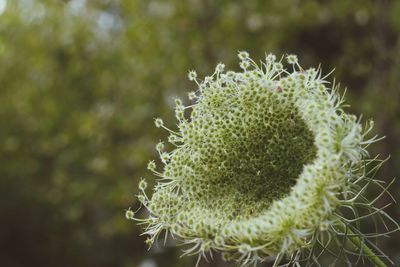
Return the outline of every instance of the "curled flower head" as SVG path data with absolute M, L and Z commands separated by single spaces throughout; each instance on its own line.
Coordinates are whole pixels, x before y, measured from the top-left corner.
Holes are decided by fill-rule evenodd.
M 293 65 L 298 63 L 298 59 L 296 55 L 290 54 L 292 55 L 288 55 L 287 58 L 286 56 L 288 63 Z
M 130 209 L 126 210 L 125 213 L 126 219 L 131 220 L 134 218 L 134 212 Z
M 188 79 L 191 81 L 192 81 L 196 80 L 197 76 L 197 74 L 194 70 L 190 70 L 192 71 L 189 71 L 188 75 Z
M 163 120 L 160 118 L 155 118 L 154 122 L 156 127 L 159 128 L 163 126 Z
M 246 60 L 248 60 L 250 56 L 248 52 L 244 51 L 240 51 L 238 54 L 239 59 L 243 61 Z
M 343 111 L 343 98 L 339 95 L 335 86 L 330 87 L 319 69 L 303 70 L 298 63 L 297 56 L 290 55 L 286 58 L 293 67 L 293 71 L 287 71 L 275 55 L 268 54 L 265 61 L 259 67 L 250 58 L 247 52 L 239 52 L 243 72 L 224 71 L 223 65 L 219 63 L 214 74 L 202 81 L 196 80 L 198 91 L 188 94 L 193 103 L 185 108 L 181 100 L 176 100 L 178 112 L 191 107 L 190 116 L 184 117 L 183 111 L 178 121 L 178 129 L 174 131 L 165 127 L 160 119 L 156 119 L 156 126 L 165 128 L 170 134 L 169 141 L 176 147 L 167 153 L 157 145 L 164 168 L 157 170 L 154 162 L 149 162 L 149 169 L 162 179 L 155 187 L 152 197 L 148 199 L 144 192 L 145 187 L 141 185 L 141 198 L 149 212 L 149 217 L 139 220 L 147 225 L 145 231 L 151 245 L 164 229 L 183 242 L 192 246 L 186 254 L 197 253 L 204 256 L 211 251 L 220 251 L 226 260 L 235 260 L 244 265 L 260 262 L 273 257 L 277 265 L 283 261 L 297 263 L 304 261 L 308 264 L 318 260 L 321 251 L 337 243 L 343 244 L 336 256 L 348 260 L 345 254 L 358 245 L 372 261 L 383 262 L 365 244 L 369 238 L 357 229 L 359 221 L 375 214 L 383 215 L 383 210 L 373 207 L 374 201 L 368 202 L 363 193 L 367 185 L 377 183 L 370 175 L 370 169 L 376 170 L 382 161 L 369 159 L 366 147 L 378 138 L 365 139 L 373 124 L 363 126 L 356 117 Z M 367 216 L 357 216 L 358 204 L 370 211 Z M 341 211 L 346 207 L 355 215 L 350 218 Z M 191 72 L 188 79 L 195 80 L 197 76 Z M 397 223 L 386 216 L 397 228 Z

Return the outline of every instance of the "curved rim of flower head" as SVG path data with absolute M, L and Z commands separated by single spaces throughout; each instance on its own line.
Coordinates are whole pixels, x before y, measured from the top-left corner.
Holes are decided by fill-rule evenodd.
M 305 165 L 295 184 L 292 188 L 288 196 L 274 201 L 269 209 L 258 217 L 249 219 L 263 224 L 269 239 L 265 245 L 254 247 L 248 246 L 242 257 L 244 265 L 260 260 L 258 253 L 267 247 L 266 254 L 276 255 L 275 264 L 279 264 L 283 257 L 288 255 L 291 262 L 298 262 L 305 248 L 312 251 L 317 242 L 309 242 L 327 233 L 330 238 L 332 233 L 342 235 L 344 239 L 348 239 L 359 248 L 359 256 L 367 256 L 376 266 L 385 266 L 381 258 L 391 261 L 378 247 L 368 240 L 371 236 L 377 237 L 387 235 L 399 230 L 399 224 L 383 211 L 388 205 L 381 209 L 372 207 L 376 200 L 386 193 L 395 201 L 387 190 L 392 185 L 394 179 L 385 187 L 378 184 L 383 181 L 376 180 L 373 176 L 380 167 L 386 160 L 368 159 L 369 155 L 367 149 L 369 145 L 384 139 L 373 136 L 370 140 L 366 138 L 374 126 L 372 119 L 363 127 L 360 119 L 343 111 L 344 103 L 344 97 L 338 93 L 339 86 L 333 85 L 330 91 L 325 87 L 317 88 L 329 83 L 325 80 L 331 73 L 323 77 L 320 68 L 304 70 L 299 64 L 296 55 L 287 55 L 287 62 L 293 66 L 293 73 L 283 71 L 288 75 L 279 81 L 278 88 L 284 94 L 288 84 L 295 79 L 304 80 L 314 84 L 306 88 L 314 87 L 316 91 L 310 90 L 299 94 L 295 102 L 299 113 L 309 129 L 314 134 L 317 151 L 317 157 L 310 163 Z M 350 223 L 378 215 L 380 221 L 388 230 L 384 233 L 364 234 Z M 372 213 L 357 218 L 356 201 L 368 185 L 375 184 L 383 192 L 373 201 L 363 199 L 361 204 L 363 208 L 368 208 Z M 348 208 L 356 215 L 352 219 L 348 219 L 338 210 L 342 205 Z M 249 235 L 245 238 L 251 241 L 257 238 L 258 233 L 254 231 L 253 236 Z M 373 162 L 377 164 L 366 174 L 366 166 Z M 386 225 L 385 220 L 391 223 L 394 227 L 390 230 Z M 347 251 L 342 254 L 346 261 L 350 262 L 345 253 L 353 254 Z M 277 244 L 274 251 L 268 251 L 272 244 Z M 368 243 L 377 252 L 373 252 L 364 243 Z M 274 55 L 269 54 L 266 61 L 268 65 L 268 58 L 274 60 Z M 317 262 L 309 254 L 307 260 Z M 232 239 L 243 238 L 240 233 Z M 324 243 L 320 241 L 323 250 L 327 249 Z M 234 225 L 233 229 L 241 229 L 240 225 Z M 374 172 L 371 178 L 367 176 Z M 245 241 L 241 246 L 247 246 Z
M 248 253 L 253 253 L 267 249 L 266 253 L 274 254 L 281 253 L 285 254 L 292 253 L 300 247 L 308 246 L 305 240 L 311 237 L 315 229 L 325 227 L 329 216 L 338 204 L 337 193 L 346 183 L 345 175 L 342 165 L 349 159 L 355 164 L 361 160 L 362 154 L 359 145 L 361 141 L 361 127 L 353 115 L 344 119 L 341 107 L 343 100 L 338 95 L 335 89 L 330 92 L 319 90 L 318 86 L 327 83 L 320 70 L 313 69 L 303 70 L 299 64 L 295 55 L 287 55 L 287 62 L 293 66 L 293 73 L 288 73 L 280 64 L 277 68 L 281 69 L 277 77 L 284 73 L 288 76 L 278 79 L 277 88 L 283 95 L 288 89 L 287 85 L 295 80 L 302 80 L 307 83 L 306 88 L 316 88 L 313 90 L 295 91 L 300 88 L 292 88 L 290 93 L 299 94 L 295 99 L 295 104 L 301 117 L 315 137 L 314 144 L 317 149 L 317 157 L 310 163 L 305 165 L 295 184 L 288 195 L 281 199 L 274 200 L 270 208 L 258 216 L 225 227 L 232 229 L 241 229 L 240 224 L 247 224 L 251 221 L 263 225 L 263 233 L 268 235 L 268 245 L 262 245 L 249 249 Z M 248 234 L 244 237 L 240 231 L 234 232 L 227 238 L 234 240 L 247 240 L 251 243 L 258 238 L 259 233 Z M 339 124 L 348 124 L 348 132 L 343 134 L 343 140 L 336 139 L 337 133 L 334 128 Z M 275 61 L 275 56 L 270 54 L 266 58 L 265 68 L 269 69 Z M 248 55 L 240 51 L 241 65 L 249 59 Z M 314 219 L 303 214 L 319 214 Z M 275 249 L 271 252 L 271 244 L 276 244 Z M 346 138 L 352 141 L 352 144 L 346 144 Z M 310 209 L 314 210 L 319 207 L 320 212 L 310 211 Z M 243 242 L 241 246 L 245 246 L 247 242 Z
M 347 205 L 355 200 L 361 193 L 358 186 L 352 187 L 364 179 L 369 179 L 365 172 L 365 165 L 366 161 L 370 163 L 377 159 L 366 160 L 369 156 L 366 148 L 371 144 L 384 139 L 376 136 L 366 139 L 373 127 L 373 121 L 369 121 L 364 128 L 356 117 L 343 112 L 344 98 L 338 92 L 339 87 L 334 84 L 329 92 L 324 86 L 329 83 L 325 80 L 331 73 L 323 77 L 320 68 L 304 70 L 299 64 L 296 55 L 286 55 L 287 62 L 293 66 L 293 73 L 282 70 L 287 76 L 280 79 L 277 85 L 279 91 L 283 93 L 287 90 L 287 85 L 297 78 L 313 84 L 305 87 L 316 89 L 300 92 L 295 87 L 291 93 L 300 93 L 296 99 L 295 104 L 301 117 L 315 137 L 314 144 L 317 149 L 317 157 L 310 163 L 305 165 L 295 184 L 288 195 L 284 198 L 275 200 L 266 212 L 256 217 L 226 227 L 232 229 L 244 229 L 240 227 L 253 220 L 254 225 L 263 225 L 263 232 L 267 237 L 263 245 L 253 247 L 249 245 L 257 239 L 260 232 L 247 233 L 243 235 L 240 230 L 230 236 L 230 240 L 242 240 L 242 244 L 237 247 L 230 246 L 230 249 L 237 249 L 242 252 L 241 260 L 244 265 L 253 263 L 260 260 L 258 254 L 265 254 L 276 255 L 275 265 L 279 263 L 287 255 L 293 262 L 297 262 L 304 248 L 310 249 L 315 243 L 311 242 L 319 233 L 333 232 L 347 236 L 351 226 L 336 209 L 343 205 Z M 384 236 L 400 229 L 396 222 L 380 209 L 374 208 L 371 216 L 382 212 L 385 217 L 395 228 L 379 235 Z M 275 56 L 270 54 L 266 58 L 266 63 L 262 63 L 267 70 L 269 62 L 274 62 Z M 367 239 L 367 235 L 363 234 L 355 227 L 352 235 Z M 390 261 L 382 251 L 372 244 L 375 250 L 379 251 L 380 257 L 372 256 L 373 259 L 383 257 Z M 243 61 L 250 60 L 248 54 L 241 52 L 238 57 Z M 375 171 L 386 161 L 378 161 Z M 393 180 L 383 191 L 379 196 L 387 192 L 387 188 L 391 185 Z M 376 201 L 367 201 L 369 205 Z M 370 251 L 368 257 L 374 254 Z M 378 180 L 371 179 L 374 183 Z M 352 197 L 347 196 L 348 192 Z M 359 241 L 360 246 L 364 245 Z

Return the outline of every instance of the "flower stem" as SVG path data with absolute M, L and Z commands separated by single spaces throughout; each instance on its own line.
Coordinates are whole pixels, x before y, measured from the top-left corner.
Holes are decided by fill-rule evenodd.
M 344 225 L 343 224 L 339 224 L 334 227 L 337 227 L 341 232 L 346 233 L 346 231 L 348 235 L 347 237 L 356 248 L 362 248 L 363 251 L 370 261 L 372 263 L 376 266 L 379 267 L 387 267 L 387 265 L 383 262 L 379 256 L 378 256 L 363 242 L 361 240 L 352 230 L 348 228 L 346 229 Z

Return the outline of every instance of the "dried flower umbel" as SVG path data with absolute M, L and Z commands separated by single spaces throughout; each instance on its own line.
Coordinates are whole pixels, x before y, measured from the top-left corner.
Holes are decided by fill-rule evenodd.
M 366 258 L 378 266 L 385 266 L 383 253 L 370 239 L 397 230 L 399 225 L 381 209 L 374 207 L 375 202 L 386 190 L 386 186 L 374 178 L 374 173 L 384 161 L 369 157 L 366 148 L 372 143 L 378 141 L 378 137 L 366 138 L 373 126 L 372 121 L 363 126 L 356 117 L 343 111 L 343 97 L 338 94 L 336 85 L 330 86 L 319 69 L 302 69 L 295 55 L 287 55 L 290 71 L 270 53 L 259 66 L 252 60 L 247 52 L 239 52 L 241 72 L 225 71 L 222 63 L 217 65 L 214 73 L 200 81 L 195 71 L 189 71 L 189 79 L 197 84 L 198 90 L 188 94 L 192 104 L 185 107 L 180 99 L 176 99 L 177 130 L 168 129 L 160 118 L 155 118 L 155 125 L 168 131 L 168 142 L 176 147 L 171 151 L 166 151 L 162 142 L 156 145 L 163 167 L 157 168 L 155 161 L 149 161 L 148 169 L 160 178 L 150 199 L 145 192 L 148 183 L 141 179 L 139 200 L 148 211 L 148 218 L 137 219 L 131 210 L 127 210 L 127 217 L 138 221 L 145 225 L 145 234 L 149 235 L 148 244 L 152 245 L 163 231 L 190 246 L 185 253 L 207 257 L 214 251 L 221 252 L 225 260 L 233 260 L 245 265 L 273 259 L 276 265 L 316 265 L 322 252 L 329 252 L 339 261 L 349 262 Z M 360 233 L 359 222 L 373 216 L 387 227 L 389 221 L 394 226 L 383 233 Z M 369 185 L 381 187 L 382 194 L 370 201 L 363 195 Z

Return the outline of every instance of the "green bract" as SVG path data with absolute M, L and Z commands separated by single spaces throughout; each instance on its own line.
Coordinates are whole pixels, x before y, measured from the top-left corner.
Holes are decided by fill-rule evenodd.
M 156 126 L 164 128 L 170 133 L 168 141 L 175 146 L 174 150 L 166 152 L 163 143 L 156 145 L 164 168 L 157 168 L 153 160 L 147 167 L 161 179 L 155 186 L 151 200 L 145 193 L 144 180 L 140 185 L 140 200 L 149 212 L 148 218 L 141 220 L 146 226 L 145 233 L 149 235 L 148 243 L 152 244 L 163 229 L 184 242 L 193 245 L 186 253 L 204 255 L 213 250 L 222 252 L 226 259 L 233 259 L 244 265 L 275 257 L 277 265 L 283 258 L 293 262 L 304 260 L 315 261 L 315 244 L 328 244 L 318 240 L 325 234 L 331 239 L 350 236 L 354 239 L 360 235 L 352 220 L 341 215 L 340 209 L 345 206 L 354 211 L 358 202 L 373 208 L 367 201 L 359 201 L 363 185 L 376 181 L 367 177 L 366 165 L 370 162 L 365 146 L 378 139 L 365 140 L 365 135 L 372 129 L 372 122 L 363 127 L 354 115 L 347 114 L 342 110 L 343 98 L 338 95 L 336 87 L 328 88 L 329 83 L 322 77 L 319 69 L 302 69 L 294 55 L 288 55 L 287 60 L 291 66 L 290 72 L 271 53 L 260 66 L 250 59 L 247 52 L 239 52 L 241 72 L 224 71 L 224 64 L 218 64 L 213 75 L 200 80 L 194 71 L 189 71 L 189 78 L 198 84 L 198 90 L 189 94 L 192 104 L 185 107 L 180 99 L 176 99 L 176 117 L 178 121 L 178 131 L 173 131 L 166 127 L 161 119 L 155 119 Z

